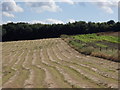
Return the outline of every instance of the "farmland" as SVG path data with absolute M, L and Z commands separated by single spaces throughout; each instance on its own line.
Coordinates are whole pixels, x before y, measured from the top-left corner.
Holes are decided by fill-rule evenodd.
M 50 38 L 50 39 L 30 40 L 21 41 L 3 42 L 2 45 L 2 87 L 5 88 L 118 88 L 118 63 L 99 58 L 81 54 L 69 46 L 66 42 L 59 38 Z

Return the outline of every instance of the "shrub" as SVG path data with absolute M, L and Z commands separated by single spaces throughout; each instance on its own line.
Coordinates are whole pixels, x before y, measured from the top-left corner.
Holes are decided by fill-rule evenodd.
M 64 34 L 60 36 L 62 39 L 69 38 L 67 37 L 69 36 Z
M 93 47 L 87 47 L 83 48 L 80 50 L 82 54 L 91 55 L 91 54 L 94 50 Z

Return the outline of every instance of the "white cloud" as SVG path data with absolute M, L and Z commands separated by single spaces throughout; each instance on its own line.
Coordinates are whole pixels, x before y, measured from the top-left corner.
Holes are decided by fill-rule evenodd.
M 60 20 L 54 19 L 48 19 L 44 22 L 50 24 L 63 24 L 64 22 Z
M 66 3 L 74 5 L 72 4 L 74 4 L 73 0 L 61 0 L 61 2 L 65 2 Z
M 11 23 L 13 21 L 7 21 L 7 23 Z M 14 23 L 15 23 L 15 22 L 14 21 Z
M 34 20 L 28 23 L 35 24 L 35 23 L 48 24 L 64 24 L 69 22 L 72 23 L 76 21 L 73 19 L 66 20 L 66 22 L 65 22 L 61 20 L 55 19 L 49 18 L 51 19 L 47 19 L 42 21 L 38 20 Z
M 19 12 L 23 12 L 23 9 L 19 6 L 16 4 L 14 0 L 6 0 L 9 2 L 3 2 L 2 5 L 2 11 L 6 11 L 4 12 L 10 11 Z
M 0 26 L 1 25 L 4 23 L 0 22 Z
M 14 0 L 17 2 L 52 2 L 50 1 L 59 2 L 64 2 L 70 4 L 74 4 L 74 0 Z
M 47 19 L 42 21 L 36 20 L 34 20 L 28 23 L 34 24 L 36 23 L 47 24 L 60 24 L 65 23 L 63 21 L 55 19 Z
M 44 21 L 34 20 L 28 23 L 33 24 L 39 23 L 44 24 L 46 23 Z
M 99 8 L 103 10 L 107 13 L 110 13 L 111 14 L 115 12 L 112 10 L 112 7 L 116 7 L 118 5 L 118 1 L 120 0 L 75 0 L 77 1 L 71 0 L 44 0 L 46 1 L 42 0 L 24 0 L 27 2 L 33 1 L 32 2 L 30 6 L 35 7 L 39 7 L 39 11 L 38 9 L 37 12 L 50 11 L 54 12 L 61 11 L 61 9 L 57 4 L 56 6 L 56 2 L 62 2 L 67 3 L 72 5 L 78 2 L 92 2 L 96 4 Z
M 116 7 L 118 5 L 118 1 L 120 0 L 75 0 L 77 1 L 71 0 L 4 0 L 2 4 L 2 7 L 3 15 L 9 17 L 13 17 L 15 16 L 11 13 L 14 12 L 23 12 L 23 10 L 20 6 L 15 3 L 19 1 L 22 2 L 26 2 L 28 6 L 29 5 L 34 11 L 39 12 L 45 12 L 43 11 L 55 12 L 62 11 L 62 9 L 55 3 L 58 2 L 62 2 L 67 3 L 72 5 L 76 3 L 77 2 L 94 2 L 98 7 L 106 12 L 111 14 L 115 12 L 112 10 L 112 7 Z
M 54 0 L 48 0 L 46 2 L 26 2 L 27 5 L 33 8 L 32 9 L 36 9 L 37 12 L 50 11 L 50 12 L 57 12 L 57 11 L 61 11 L 61 8 L 58 5 L 56 5 L 56 3 L 54 2 Z M 26 1 L 29 1 L 29 0 Z M 36 1 L 37 1 L 37 0 Z M 36 9 L 37 8 L 37 9 Z
M 104 10 L 106 10 L 104 11 L 111 14 L 114 13 L 112 9 L 111 8 L 106 6 L 104 6 L 100 7 Z
M 24 0 L 27 3 L 27 5 L 31 6 L 34 11 L 36 7 L 37 8 L 37 10 L 36 10 L 37 12 L 50 11 L 50 12 L 57 12 L 57 11 L 62 11 L 62 9 L 56 4 L 56 0 Z M 57 2 L 64 2 L 64 3 L 72 4 L 73 6 L 74 3 L 73 0 L 61 0 Z M 38 9 L 39 9 L 39 10 Z
M 72 23 L 76 21 L 74 19 L 70 19 L 69 18 L 68 22 Z
M 113 12 L 112 7 L 117 7 L 118 5 L 118 0 L 96 0 L 95 4 L 100 8 L 106 12 L 111 14 L 115 12 L 114 11 Z M 93 1 L 95 0 L 91 0 Z
M 2 4 L 2 9 L 3 15 L 4 15 L 8 17 L 14 17 L 14 15 L 10 13 L 13 12 L 23 12 L 23 9 L 19 6 L 18 6 L 14 0 L 4 0 Z
M 10 17 L 14 17 L 14 15 L 10 13 L 6 12 L 1 13 L 5 16 Z
M 0 25 L 5 24 L 12 22 L 13 21 L 9 21 L 3 22 L 5 21 L 0 21 Z

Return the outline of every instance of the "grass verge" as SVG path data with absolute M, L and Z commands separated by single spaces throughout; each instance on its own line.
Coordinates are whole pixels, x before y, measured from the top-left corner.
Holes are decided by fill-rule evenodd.
M 61 38 L 66 42 L 73 48 L 83 54 L 88 55 L 94 56 L 97 57 L 106 59 L 117 62 L 120 62 L 119 55 L 118 56 L 119 51 L 119 47 L 118 47 L 120 43 L 120 38 L 115 36 L 99 35 L 98 35 L 94 33 L 95 34 L 90 34 L 76 35 L 72 36 L 62 35 Z

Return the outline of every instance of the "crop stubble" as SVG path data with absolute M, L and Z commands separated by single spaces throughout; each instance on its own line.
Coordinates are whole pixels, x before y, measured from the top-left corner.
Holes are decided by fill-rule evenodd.
M 3 85 L 2 83 L 3 88 L 74 88 L 106 88 L 110 87 L 113 88 L 117 88 L 118 86 L 118 63 L 98 58 L 89 56 L 86 56 L 79 53 L 67 45 L 64 41 L 59 38 L 53 38 L 55 39 L 51 39 L 31 40 L 25 41 L 7 42 L 3 42 L 3 53 L 2 51 L 3 59 L 2 67 L 3 71 L 2 73 Z

